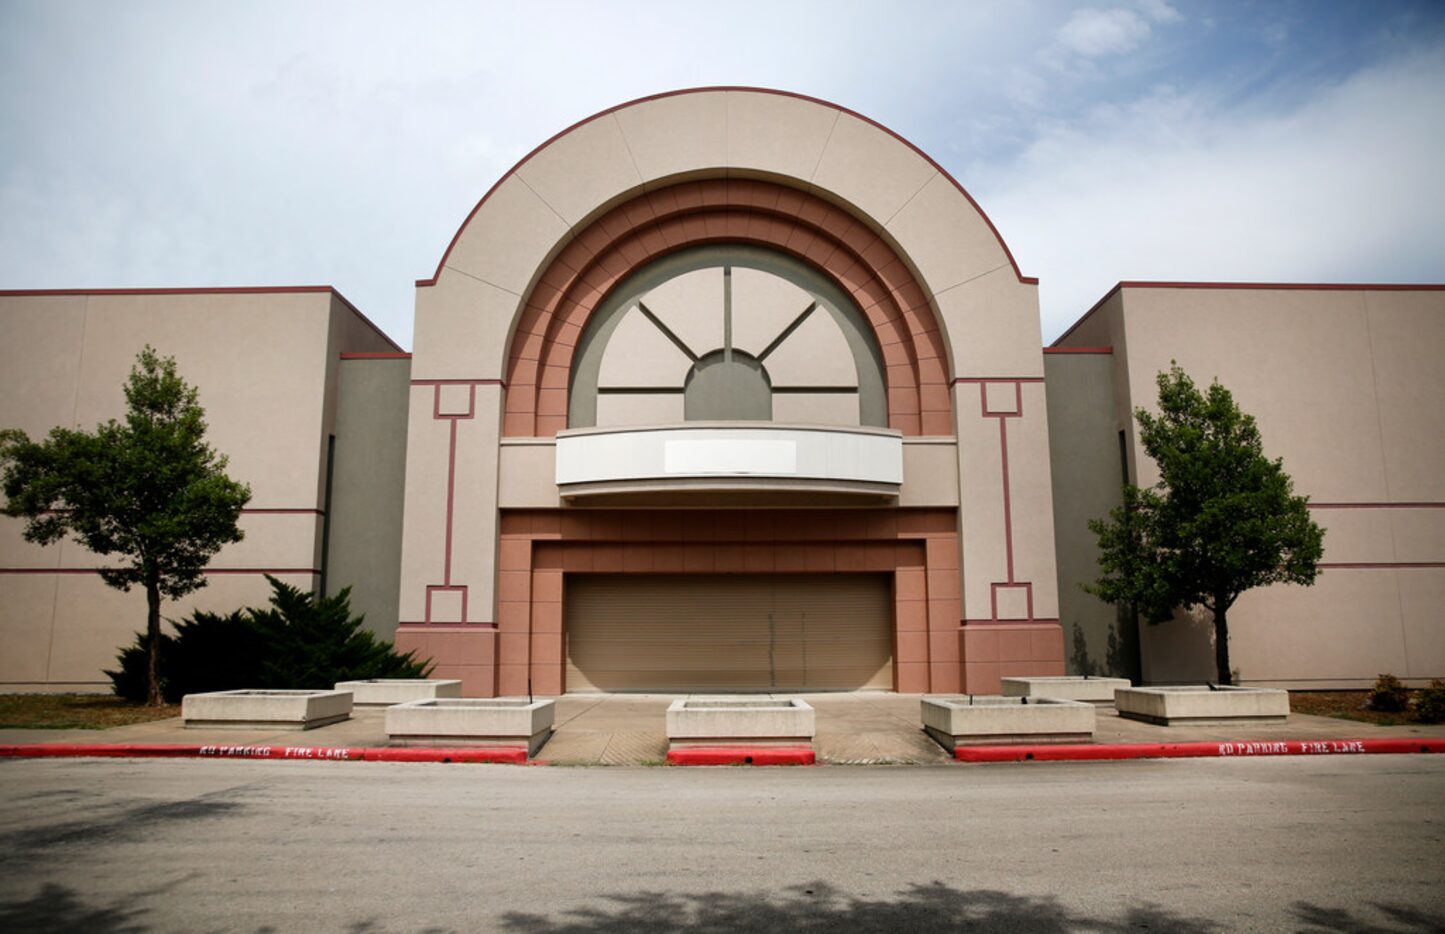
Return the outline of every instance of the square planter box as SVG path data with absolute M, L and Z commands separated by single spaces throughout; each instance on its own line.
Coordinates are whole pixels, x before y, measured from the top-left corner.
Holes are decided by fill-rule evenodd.
M 1092 742 L 1095 725 L 1095 710 L 1092 704 L 1068 699 L 1007 697 L 992 695 L 975 695 L 952 697 L 926 697 L 920 702 L 923 728 L 936 741 L 952 752 L 959 745 L 1014 745 L 1018 744 Z
M 815 713 L 812 707 L 800 699 L 790 698 L 779 699 L 744 697 L 738 698 L 713 697 L 709 698 L 684 698 L 673 701 L 666 712 L 666 732 L 670 745 L 712 745 L 742 742 L 749 744 L 810 745 L 815 733 Z
M 1164 725 L 1179 723 L 1284 722 L 1289 714 L 1288 692 L 1280 689 L 1201 685 L 1185 686 L 1135 687 L 1117 690 L 1115 704 L 1119 716 Z
M 1052 698 L 1081 701 L 1099 705 L 1113 705 L 1115 689 L 1132 687 L 1129 679 L 1085 676 L 1017 676 L 1002 678 L 1002 693 L 1004 697 Z
M 335 685 L 335 690 L 350 691 L 353 695 L 353 703 L 357 706 L 385 706 L 432 698 L 461 698 L 461 681 L 450 679 L 371 679 L 340 682 Z
M 489 745 L 525 747 L 529 756 L 535 755 L 553 732 L 555 702 L 551 699 L 503 698 L 431 698 L 390 706 L 385 710 L 385 728 L 393 745 Z
M 185 695 L 182 702 L 182 717 L 186 728 L 238 728 L 292 730 L 306 730 L 349 719 L 353 705 L 351 692 L 335 690 L 241 690 Z

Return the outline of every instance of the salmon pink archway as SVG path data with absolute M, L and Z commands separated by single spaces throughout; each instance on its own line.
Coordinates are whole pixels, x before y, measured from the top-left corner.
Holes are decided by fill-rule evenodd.
M 645 193 L 608 211 L 579 234 L 551 262 L 528 297 L 513 339 L 506 370 L 507 395 L 503 433 L 508 436 L 549 436 L 565 428 L 573 353 L 589 318 L 616 285 L 640 267 L 667 254 L 698 245 L 725 243 L 761 246 L 792 255 L 826 273 L 865 313 L 882 353 L 886 369 L 889 426 L 907 435 L 950 434 L 953 418 L 944 345 L 928 298 L 894 250 L 865 224 L 817 196 L 773 182 L 737 178 L 685 182 Z

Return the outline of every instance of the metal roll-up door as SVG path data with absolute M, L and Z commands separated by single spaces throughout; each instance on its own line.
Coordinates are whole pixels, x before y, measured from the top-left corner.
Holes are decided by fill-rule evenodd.
M 570 691 L 775 691 L 892 689 L 891 587 L 887 575 L 835 574 L 831 575 L 568 575 L 566 594 L 566 689 Z

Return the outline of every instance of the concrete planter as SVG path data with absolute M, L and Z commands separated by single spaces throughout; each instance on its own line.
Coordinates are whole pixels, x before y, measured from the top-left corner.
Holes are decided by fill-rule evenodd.
M 1006 697 L 993 695 L 950 697 L 926 697 L 921 702 L 921 715 L 924 728 L 932 738 L 951 751 L 961 745 L 1086 742 L 1092 741 L 1095 725 L 1095 710 L 1092 704 L 1067 699 Z
M 1120 716 L 1164 725 L 1176 723 L 1284 722 L 1289 714 L 1288 691 L 1277 689 L 1199 685 L 1190 686 L 1134 687 L 1116 691 L 1115 705 Z
M 666 712 L 666 731 L 670 745 L 701 745 L 743 742 L 750 744 L 810 744 L 815 734 L 815 712 L 811 706 L 799 699 L 742 698 L 713 697 L 709 698 L 684 698 L 673 701 Z
M 186 728 L 233 728 L 295 730 L 307 730 L 348 719 L 352 713 L 353 700 L 351 692 L 338 690 L 241 690 L 185 695 L 182 702 L 182 717 Z
M 480 745 L 525 746 L 529 755 L 535 755 L 553 731 L 555 701 L 548 699 L 529 700 L 525 698 L 429 698 L 391 706 L 385 710 L 385 728 L 393 745 Z
M 432 698 L 460 698 L 462 681 L 449 679 L 370 679 L 366 680 L 338 682 L 335 686 L 335 690 L 350 691 L 353 695 L 353 703 L 357 706 L 385 706 Z
M 1132 687 L 1128 679 L 1085 676 L 1021 676 L 1002 678 L 1002 693 L 1004 697 L 1053 698 L 1086 702 L 1098 705 L 1113 705 L 1115 689 Z

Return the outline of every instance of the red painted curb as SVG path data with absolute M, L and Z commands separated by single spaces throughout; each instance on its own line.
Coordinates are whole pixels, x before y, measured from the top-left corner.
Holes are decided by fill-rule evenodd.
M 688 766 L 711 765 L 815 765 L 815 752 L 808 746 L 729 746 L 725 747 L 686 747 L 670 750 L 667 755 L 667 764 Z
M 414 747 L 396 748 L 230 745 L 117 744 L 50 744 L 0 745 L 0 758 L 61 758 L 84 757 L 125 758 L 234 758 L 275 760 L 492 763 L 527 764 L 527 749 L 519 746 L 452 748 Z
M 1345 740 L 1198 742 L 1165 744 L 1137 744 L 985 746 L 961 746 L 955 748 L 955 760 L 967 762 L 1066 761 L 1097 761 L 1154 758 L 1227 757 L 1361 754 L 1445 753 L 1445 739 L 1363 739 Z

